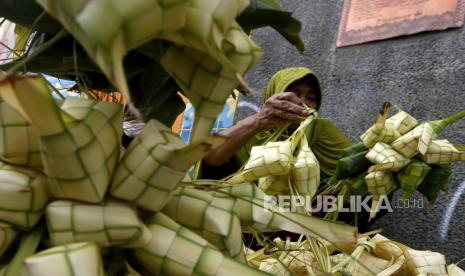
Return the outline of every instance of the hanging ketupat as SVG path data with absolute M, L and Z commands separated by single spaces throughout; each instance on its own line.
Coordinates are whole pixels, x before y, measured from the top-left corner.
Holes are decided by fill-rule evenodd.
M 193 104 L 197 111 L 191 140 L 195 142 L 207 137 L 217 115 L 221 112 L 224 101 L 239 83 L 243 84 L 242 75 L 258 62 L 261 55 L 261 49 L 254 44 L 234 20 L 249 4 L 249 0 L 183 0 L 174 2 L 166 0 L 155 2 L 148 0 L 139 0 L 135 2 L 87 0 L 76 1 L 36 0 L 42 7 L 62 23 L 65 27 L 81 44 L 89 55 L 99 66 L 106 76 L 126 97 L 130 96 L 122 62 L 125 55 L 128 51 L 148 41 L 158 38 L 174 42 L 159 61 L 177 82 Z M 129 106 L 135 114 L 139 113 L 133 106 L 132 102 L 128 101 Z M 109 13 L 113 15 L 107 19 Z

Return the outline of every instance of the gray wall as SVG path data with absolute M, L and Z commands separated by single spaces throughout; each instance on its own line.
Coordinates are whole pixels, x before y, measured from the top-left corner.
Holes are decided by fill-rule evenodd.
M 313 68 L 320 77 L 324 92 L 324 102 L 320 113 L 330 118 L 347 134 L 355 141 L 374 122 L 377 112 L 383 101 L 388 101 L 402 108 L 420 120 L 436 119 L 465 109 L 465 32 L 464 28 L 433 32 L 429 32 L 359 45 L 340 48 L 335 47 L 343 1 L 338 0 L 289 0 L 281 2 L 286 9 L 294 12 L 303 24 L 302 36 L 307 49 L 304 55 L 300 54 L 277 33 L 269 28 L 257 30 L 252 37 L 265 51 L 263 61 L 248 74 L 247 79 L 250 85 L 260 93 L 242 98 L 239 107 L 239 118 L 252 114 L 261 103 L 263 89 L 274 72 L 284 67 L 301 65 Z M 386 236 L 418 249 L 438 251 L 446 255 L 448 262 L 456 262 L 465 257 L 465 223 L 463 214 L 465 210 L 465 162 L 453 166 L 453 175 L 450 179 L 451 194 L 448 201 L 442 194 L 433 208 L 402 209 L 398 208 L 375 223 L 374 227 L 382 227 Z M 457 144 L 465 144 L 465 119 L 449 127 L 441 136 Z M 415 199 L 421 199 L 422 195 L 416 194 Z M 393 203 L 400 196 L 396 193 Z

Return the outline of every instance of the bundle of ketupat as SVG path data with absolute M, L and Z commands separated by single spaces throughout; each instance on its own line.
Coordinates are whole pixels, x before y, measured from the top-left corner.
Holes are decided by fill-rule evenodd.
M 241 235 L 243 231 L 267 232 L 283 230 L 321 238 L 337 244 L 350 244 L 356 241 L 357 231 L 355 227 L 295 213 L 277 213 L 271 208 L 266 208 L 265 195 L 251 183 L 226 187 L 220 182 L 213 189 L 201 190 L 194 182 L 187 182 L 180 186 L 190 166 L 199 160 L 213 148 L 222 143 L 225 138 L 214 136 L 186 145 L 165 126 L 156 121 L 149 121 L 143 131 L 120 157 L 120 143 L 122 106 L 114 103 L 102 103 L 84 99 L 70 98 L 60 104 L 55 101 L 43 78 L 22 76 L 3 80 L 0 84 L 0 94 L 7 113 L 12 111 L 33 129 L 27 139 L 35 139 L 45 168 L 24 167 L 1 160 L 0 176 L 4 182 L 0 189 L 0 229 L 1 275 L 18 275 L 23 272 L 29 275 L 100 275 L 107 272 L 107 260 L 100 257 L 100 248 L 124 248 L 122 259 L 118 263 L 120 272 L 138 271 L 143 274 L 186 275 L 193 273 L 208 274 L 264 274 L 258 270 L 245 264 Z M 25 150 L 17 152 L 18 160 L 25 160 L 31 152 Z M 41 121 L 41 116 L 47 117 L 48 123 Z M 81 265 L 91 259 L 88 266 Z M 57 269 L 50 263 L 56 261 Z M 17 239 L 23 237 L 19 245 Z
M 338 163 L 335 175 L 330 179 L 329 184 L 334 185 L 340 182 L 352 193 L 361 195 L 356 191 L 362 191 L 362 196 L 365 191 L 373 197 L 370 215 L 370 219 L 374 218 L 379 208 L 378 204 L 381 196 L 386 196 L 399 188 L 404 190 L 403 199 L 409 199 L 417 189 L 426 196 L 433 205 L 441 190 L 447 193 L 448 189 L 448 179 L 451 172 L 449 166 L 452 162 L 465 161 L 465 152 L 461 152 L 447 140 L 435 140 L 446 126 L 464 117 L 465 117 L 465 110 L 445 119 L 420 123 L 406 112 L 401 110 L 391 117 L 387 118 L 390 103 L 384 103 L 375 125 L 368 129 L 361 137 L 362 142 L 344 150 L 341 158 Z M 365 181 L 360 180 L 364 174 Z
M 320 169 L 318 161 L 308 144 L 306 133 L 313 121 L 318 115 L 315 110 L 309 108 L 310 114 L 290 136 L 284 141 L 275 141 L 279 138 L 281 133 L 287 129 L 287 125 L 281 127 L 262 145 L 252 147 L 249 159 L 243 168 L 224 182 L 228 184 L 237 184 L 252 181 L 258 181 L 259 188 L 269 195 L 282 194 L 289 194 L 303 196 L 313 197 L 316 193 L 320 183 Z
M 358 239 L 357 243 L 348 247 L 341 245 L 347 253 L 340 253 L 331 245 L 321 241 L 317 241 L 313 244 L 307 240 L 294 242 L 281 240 L 277 238 L 269 244 L 269 248 L 255 252 L 250 249 L 246 249 L 246 257 L 249 264 L 274 275 L 286 276 L 295 275 L 419 275 L 433 275 L 456 276 L 465 275 L 464 271 L 455 264 L 447 265 L 444 255 L 435 252 L 415 250 L 397 242 L 390 240 L 379 234 L 372 237 L 365 236 Z

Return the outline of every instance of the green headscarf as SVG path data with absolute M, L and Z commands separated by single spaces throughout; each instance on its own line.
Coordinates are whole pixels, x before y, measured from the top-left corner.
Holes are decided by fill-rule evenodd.
M 333 175 L 338 160 L 343 149 L 353 144 L 342 131 L 337 128 L 329 119 L 319 117 L 314 120 L 307 133 L 308 143 L 319 162 L 321 171 L 328 176 Z M 270 97 L 275 94 L 285 92 L 287 88 L 294 82 L 310 75 L 315 77 L 319 86 L 319 80 L 311 69 L 303 67 L 291 67 L 279 71 L 271 78 L 267 86 L 264 97 L 264 102 Z M 236 155 L 240 162 L 244 163 L 248 160 L 251 149 L 254 146 L 263 144 L 272 132 L 269 131 L 260 132 L 244 146 Z M 320 87 L 314 87 L 320 93 L 320 97 L 318 97 L 317 108 L 321 107 L 322 92 Z
M 304 67 L 288 67 L 290 68 L 283 69 L 274 74 L 268 83 L 264 96 L 263 103 L 264 103 L 272 96 L 279 93 L 286 92 L 286 90 L 292 83 L 305 77 L 309 75 L 314 77 L 318 83 L 318 87 L 313 87 L 320 96 L 318 97 L 317 108 L 321 106 L 321 90 L 318 78 L 316 76 L 312 70 L 308 68 Z

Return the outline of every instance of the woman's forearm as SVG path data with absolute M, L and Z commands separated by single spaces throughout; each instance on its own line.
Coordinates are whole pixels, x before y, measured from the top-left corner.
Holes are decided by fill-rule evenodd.
M 219 133 L 219 134 L 228 138 L 228 139 L 224 144 L 217 148 L 211 151 L 203 160 L 207 165 L 212 166 L 220 166 L 225 163 L 235 154 L 251 139 L 259 132 L 259 128 L 258 119 L 257 115 L 252 115 L 240 121 L 235 125 Z

